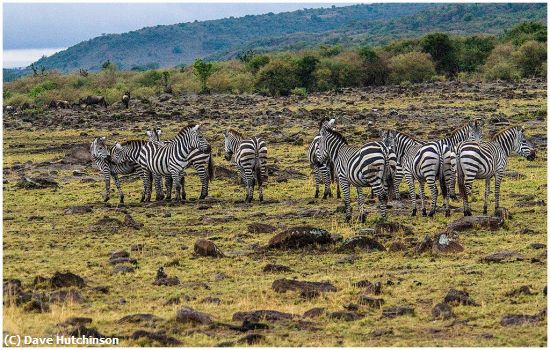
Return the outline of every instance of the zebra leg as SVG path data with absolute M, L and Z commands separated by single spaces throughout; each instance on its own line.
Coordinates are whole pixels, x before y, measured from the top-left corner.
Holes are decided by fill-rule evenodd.
M 149 202 L 151 197 L 151 180 L 152 174 L 148 169 L 144 169 L 142 172 L 142 177 L 144 185 L 144 193 L 143 193 L 141 202 Z
M 182 173 L 181 176 L 181 197 L 182 201 L 184 201 L 186 200 L 185 183 L 185 173 Z
M 183 201 L 184 201 L 181 197 L 181 186 L 182 188 L 181 180 L 182 176 L 178 171 L 174 171 L 171 175 L 172 179 L 172 183 L 175 185 L 176 199 L 175 197 L 176 202 Z
M 172 177 L 170 176 L 166 176 L 165 179 L 166 193 L 165 200 L 167 201 L 171 201 L 172 189 L 173 184 Z
M 165 197 L 162 187 L 162 176 L 158 175 L 154 175 L 155 188 L 156 192 L 156 196 L 155 200 L 158 201 L 163 200 Z
M 387 209 L 388 193 L 383 184 L 380 184 L 379 187 L 373 188 L 378 197 L 379 201 L 379 206 L 380 214 L 383 219 L 385 219 L 387 215 Z
M 104 202 L 108 202 L 109 201 L 110 193 L 110 174 L 106 174 L 105 177 L 105 189 L 104 198 Z
M 419 188 L 421 204 L 422 214 L 423 216 L 427 216 L 426 208 L 425 207 L 425 196 L 424 189 L 425 181 L 423 180 L 419 180 Z
M 500 192 L 500 186 L 502 179 L 502 175 L 498 173 L 496 174 L 495 175 L 495 211 L 499 208 Z
M 489 177 L 485 179 L 485 188 L 484 199 L 483 214 L 486 215 L 487 215 L 488 211 L 488 199 L 490 188 L 491 177 Z
M 364 196 L 364 195 L 361 187 L 356 187 L 357 192 L 357 196 L 359 208 L 359 221 L 364 224 L 367 214 L 365 211 Z
M 341 191 L 340 182 L 338 178 L 336 177 L 335 179 L 337 191 L 337 199 L 340 199 L 341 197 Z
M 318 198 L 319 196 L 319 189 L 320 175 L 320 171 L 319 167 L 315 166 L 314 166 L 313 170 L 315 179 L 315 196 L 313 197 Z
M 116 174 L 112 174 L 116 186 L 118 191 L 120 200 L 119 201 L 120 204 L 124 204 L 124 195 L 121 188 L 120 182 L 117 175 Z
M 437 203 L 438 192 L 437 187 L 435 180 L 436 179 L 431 179 L 428 181 L 428 186 L 429 186 L 432 198 L 432 203 L 430 212 L 428 214 L 429 217 L 433 217 L 436 211 Z
M 408 173 L 404 175 L 409 188 L 409 195 L 411 199 L 413 205 L 413 209 L 411 215 L 412 216 L 416 216 L 417 212 L 416 194 L 415 190 L 414 179 L 412 175 Z
M 340 178 L 339 182 L 342 188 L 342 191 L 344 195 L 345 211 L 346 212 L 345 217 L 347 222 L 351 221 L 352 211 L 350 201 L 350 189 L 348 181 L 344 178 Z
M 402 171 L 396 171 L 396 172 L 393 179 L 394 193 L 395 200 L 401 200 L 399 188 L 402 181 L 404 175 Z
M 471 191 L 473 179 L 469 180 L 466 176 L 463 180 L 464 182 L 463 204 L 464 210 L 464 216 L 472 216 L 472 213 L 470 207 L 469 208 L 468 195 L 471 194 Z
M 328 199 L 326 198 L 330 197 L 332 198 L 331 185 L 331 172 L 329 167 L 325 166 L 322 173 L 322 177 L 324 181 L 325 188 L 324 190 L 323 199 Z
M 201 200 L 207 197 L 208 195 L 208 188 L 209 184 L 208 171 L 203 167 L 195 167 L 198 173 L 201 183 L 201 193 L 199 199 Z

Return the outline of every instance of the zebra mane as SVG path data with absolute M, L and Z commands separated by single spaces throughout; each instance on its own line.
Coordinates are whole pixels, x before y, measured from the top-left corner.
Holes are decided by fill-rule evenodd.
M 414 141 L 416 142 L 420 142 L 417 138 L 408 133 L 403 132 L 395 130 L 396 129 L 384 129 L 386 130 L 395 132 L 397 136 L 398 135 L 400 134 L 402 135 L 409 138 Z
M 178 136 L 181 135 L 185 134 L 187 131 L 196 126 L 198 125 L 196 124 L 192 123 L 184 127 L 179 131 Z
M 460 132 L 468 127 L 469 127 L 470 121 L 467 122 L 461 126 L 457 128 L 452 131 L 449 137 L 453 137 L 454 136 Z
M 503 130 L 501 130 L 494 134 L 491 139 L 492 141 L 496 140 L 501 136 L 507 133 L 512 130 L 518 131 L 519 132 L 521 131 L 521 127 L 517 126 L 512 126 L 514 127 L 510 127 Z
M 124 146 L 137 143 L 144 143 L 147 141 L 141 140 L 128 140 L 126 141 L 125 141 L 121 143 L 120 142 L 121 146 Z
M 232 129 L 231 128 L 227 130 L 227 132 L 232 134 L 242 139 L 243 139 L 243 135 L 238 131 L 234 129 Z
M 336 137 L 340 140 L 345 144 L 348 145 L 348 143 L 344 136 L 337 131 L 329 128 L 328 128 L 324 130 L 327 130 L 325 131 Z

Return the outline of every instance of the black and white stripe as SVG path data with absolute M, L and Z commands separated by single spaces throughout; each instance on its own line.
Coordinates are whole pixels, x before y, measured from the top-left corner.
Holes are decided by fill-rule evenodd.
M 315 179 L 315 198 L 319 198 L 319 184 L 322 182 L 325 186 L 323 198 L 332 197 L 331 184 L 334 180 L 334 167 L 332 162 L 322 163 L 318 160 L 320 155 L 318 144 L 319 146 L 320 135 L 315 136 L 308 149 L 308 157 Z M 331 119 L 321 121 L 321 127 L 325 122 L 325 127 L 333 128 L 336 119 Z M 337 183 L 337 198 L 341 198 L 340 189 Z
M 483 212 L 487 215 L 487 203 L 490 186 L 491 178 L 495 177 L 495 210 L 499 208 L 500 186 L 502 180 L 506 169 L 508 158 L 513 152 L 530 160 L 535 160 L 535 151 L 533 145 L 524 137 L 524 129 L 521 127 L 512 127 L 495 134 L 490 142 L 466 142 L 460 145 L 458 149 L 458 159 L 457 163 L 458 183 L 460 193 L 463 198 L 464 212 L 465 217 L 472 215 L 468 200 L 468 196 L 471 192 L 474 179 L 485 179 L 485 188 Z
M 138 165 L 136 163 L 128 162 L 123 162 L 119 164 L 111 162 L 111 152 L 105 143 L 105 137 L 101 137 L 99 138 L 95 138 L 90 147 L 90 152 L 95 164 L 102 174 L 104 178 L 105 184 L 104 202 L 109 201 L 110 191 L 110 178 L 113 178 L 119 194 L 121 204 L 124 204 L 124 197 L 118 177 L 119 174 L 128 174 L 132 173 L 138 169 Z
M 259 137 L 253 137 L 249 139 L 244 139 L 240 133 L 234 130 L 229 129 L 224 132 L 224 141 L 225 159 L 236 165 L 242 181 L 246 187 L 247 194 L 245 200 L 247 202 L 251 202 L 253 198 L 254 185 L 258 185 L 259 195 L 259 200 L 263 202 L 263 185 L 267 178 L 267 144 Z
M 388 183 L 387 185 L 388 173 L 395 173 L 396 163 L 396 157 L 394 152 L 382 142 L 370 142 L 359 148 L 350 147 L 344 137 L 336 131 L 322 126 L 320 132 L 321 138 L 319 143 L 320 159 L 321 162 L 326 162 L 328 158 L 334 163 L 335 169 L 344 197 L 347 221 L 351 220 L 350 190 L 350 186 L 356 187 L 360 212 L 359 219 L 361 222 L 365 222 L 366 215 L 364 203 L 364 195 L 362 192 L 362 187 L 371 187 L 379 200 L 380 215 L 385 218 L 386 216 Z

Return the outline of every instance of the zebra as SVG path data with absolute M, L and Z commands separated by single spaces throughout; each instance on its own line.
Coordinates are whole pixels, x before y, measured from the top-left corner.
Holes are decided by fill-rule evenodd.
M 237 131 L 229 129 L 224 132 L 224 143 L 225 159 L 236 165 L 242 181 L 246 187 L 246 195 L 245 202 L 251 203 L 253 196 L 254 187 L 257 183 L 259 192 L 259 201 L 263 202 L 263 185 L 267 180 L 267 145 L 265 141 L 259 137 L 255 136 L 249 139 L 244 139 L 242 135 Z
M 149 203 L 151 195 L 151 175 L 156 175 L 165 176 L 170 175 L 176 187 L 176 201 L 181 201 L 181 182 L 182 172 L 188 164 L 188 156 L 194 149 L 198 149 L 202 152 L 207 153 L 211 152 L 210 144 L 205 140 L 200 131 L 200 125 L 191 124 L 183 128 L 176 136 L 171 143 L 165 144 L 161 142 L 147 142 L 141 147 L 138 162 L 142 170 L 142 176 L 146 193 L 144 193 L 144 201 Z
M 362 191 L 362 187 L 372 187 L 379 200 L 379 210 L 382 217 L 386 218 L 387 198 L 387 185 L 388 174 L 394 173 L 397 162 L 396 156 L 394 152 L 382 142 L 370 142 L 359 148 L 349 146 L 346 140 L 340 133 L 325 126 L 321 125 L 319 146 L 320 162 L 326 162 L 329 158 L 334 164 L 335 168 L 344 197 L 346 216 L 346 221 L 351 221 L 350 186 L 355 186 L 357 191 L 359 208 L 360 212 L 359 219 L 361 223 L 365 223 L 366 215 L 364 205 L 364 195 Z
M 315 179 L 315 198 L 319 198 L 319 184 L 322 180 L 325 185 L 325 188 L 323 198 L 332 197 L 331 186 L 331 182 L 334 181 L 334 166 L 331 161 L 327 164 L 319 162 L 319 150 L 318 146 L 320 138 L 320 135 L 316 135 L 310 145 L 308 151 L 308 157 L 310 162 L 310 166 L 313 170 L 314 175 Z M 333 127 L 335 119 L 331 119 L 326 122 L 327 127 Z M 337 198 L 341 198 L 340 189 L 337 183 Z
M 118 177 L 119 174 L 128 174 L 132 173 L 138 169 L 138 165 L 136 163 L 128 162 L 123 162 L 118 164 L 111 161 L 111 150 L 105 145 L 105 137 L 98 137 L 93 140 L 90 147 L 90 152 L 95 163 L 98 168 L 102 173 L 105 180 L 105 187 L 104 202 L 109 201 L 110 191 L 110 178 L 113 177 L 119 194 L 120 200 L 119 199 L 120 204 L 124 204 L 124 197 Z
M 500 190 L 500 185 L 503 178 L 507 163 L 508 158 L 512 153 L 516 153 L 530 161 L 534 160 L 536 155 L 534 147 L 525 137 L 523 127 L 511 127 L 495 134 L 490 142 L 466 142 L 461 145 L 458 150 L 458 160 L 457 164 L 458 182 L 459 191 L 463 199 L 464 211 L 464 216 L 471 216 L 472 214 L 468 201 L 468 196 L 471 192 L 474 179 L 485 179 L 485 188 L 483 214 L 487 215 L 487 204 L 490 186 L 491 178 L 495 177 L 495 211 L 499 208 Z
M 201 193 L 199 199 L 203 199 L 208 196 L 209 182 L 213 180 L 214 176 L 214 168 L 213 159 L 211 153 L 205 153 L 197 149 L 192 149 L 187 158 L 188 164 L 193 166 L 197 172 L 201 182 Z M 166 144 L 173 143 L 175 139 L 171 139 L 160 141 L 160 136 L 162 133 L 161 129 L 158 127 L 147 132 L 150 138 L 150 141 L 157 141 Z M 166 200 L 171 200 L 172 180 L 172 176 L 166 176 L 165 186 L 166 184 Z M 185 174 L 183 171 L 181 178 L 181 183 L 182 199 L 186 200 L 185 183 Z

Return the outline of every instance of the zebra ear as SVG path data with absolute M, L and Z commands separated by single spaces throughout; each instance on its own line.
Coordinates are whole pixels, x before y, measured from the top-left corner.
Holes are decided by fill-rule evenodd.
M 159 128 L 158 127 L 156 131 L 159 136 L 162 134 L 162 130 Z
M 116 149 L 121 150 L 122 148 L 121 144 L 119 143 L 118 143 L 115 145 Z
M 329 120 L 327 124 L 332 127 L 334 124 L 336 120 L 334 119 L 336 118 L 333 118 Z
M 105 141 L 106 137 L 104 136 L 100 138 L 101 141 Z
M 520 128 L 520 130 L 523 134 L 525 130 L 525 129 L 526 128 L 522 125 Z
M 147 136 L 151 137 L 152 136 L 152 132 L 149 130 L 146 131 Z
M 198 131 L 198 130 L 200 126 L 200 124 L 195 125 L 192 129 L 194 131 Z

